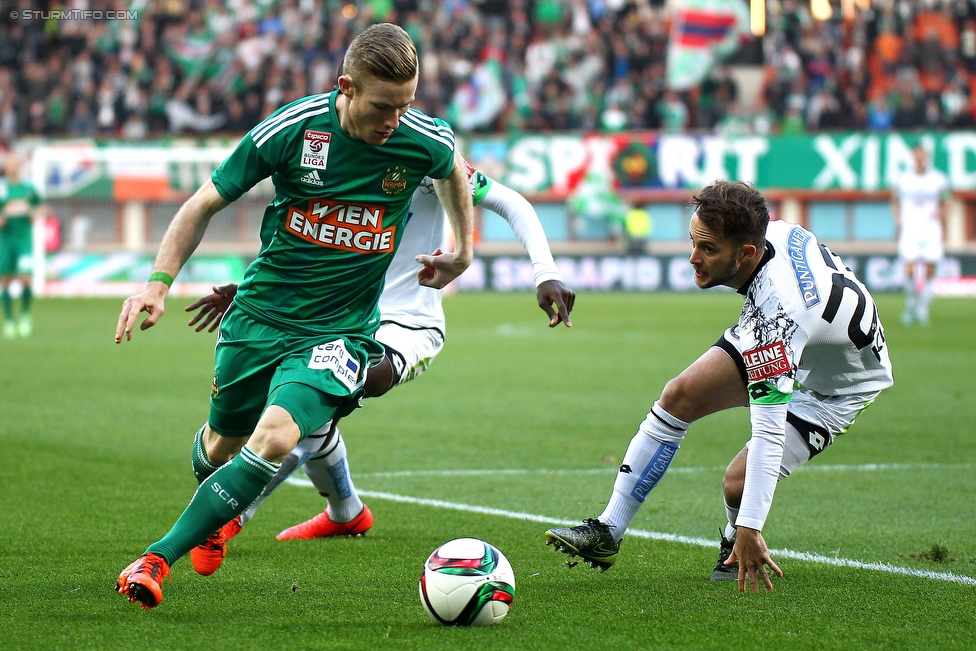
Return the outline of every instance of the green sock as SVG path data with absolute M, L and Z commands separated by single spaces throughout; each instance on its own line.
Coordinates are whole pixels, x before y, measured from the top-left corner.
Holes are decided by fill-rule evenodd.
M 32 298 L 32 291 L 30 285 L 26 284 L 23 288 L 21 297 L 22 303 L 22 308 L 21 315 L 27 315 L 30 313 Z
M 2 301 L 3 309 L 6 320 L 10 321 L 14 319 L 13 308 L 13 302 L 8 288 L 4 287 L 2 293 Z
M 194 439 L 191 461 L 192 468 L 199 484 L 206 480 L 211 474 L 217 470 L 217 466 L 213 465 L 208 456 L 203 441 L 203 436 L 206 425 L 205 423 L 197 432 Z
M 222 466 L 200 485 L 190 503 L 169 532 L 160 540 L 147 548 L 146 553 L 158 553 L 171 565 L 194 547 L 202 543 L 222 526 L 245 511 L 271 481 L 281 465 L 263 459 L 244 446 L 239 454 L 230 462 Z

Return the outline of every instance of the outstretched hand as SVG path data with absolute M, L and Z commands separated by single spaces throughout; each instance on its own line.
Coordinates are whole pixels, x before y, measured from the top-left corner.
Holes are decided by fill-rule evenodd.
M 126 299 L 119 317 L 115 337 L 115 343 L 121 343 L 124 335 L 126 340 L 131 340 L 134 326 L 139 314 L 146 311 L 149 315 L 140 325 L 140 330 L 146 330 L 154 325 L 163 315 L 165 310 L 164 305 L 165 297 L 168 291 L 168 286 L 162 282 L 150 282 L 142 292 Z
M 738 585 L 739 591 L 745 593 L 750 585 L 754 593 L 758 592 L 758 579 L 761 578 L 767 590 L 771 592 L 774 588 L 765 566 L 769 567 L 779 578 L 785 575 L 772 560 L 760 531 L 744 527 L 739 527 L 734 547 L 729 559 L 725 562 L 725 566 L 731 566 L 738 560 L 739 564 Z
M 548 280 L 540 284 L 537 288 L 537 300 L 540 307 L 550 317 L 549 328 L 556 327 L 561 321 L 568 327 L 572 327 L 569 315 L 574 306 L 576 294 L 559 280 Z M 552 308 L 554 304 L 556 309 Z
M 185 308 L 186 312 L 191 312 L 199 308 L 199 312 L 188 322 L 188 326 L 193 326 L 200 322 L 194 330 L 200 332 L 209 326 L 208 332 L 214 332 L 220 324 L 221 318 L 231 304 L 239 286 L 235 284 L 228 284 L 223 286 L 214 286 L 212 294 L 201 298 Z
M 457 257 L 455 252 L 444 253 L 439 247 L 430 255 L 419 255 L 414 259 L 423 266 L 418 272 L 418 281 L 420 285 L 440 289 L 447 285 L 461 274 L 470 265 L 470 260 L 465 260 Z

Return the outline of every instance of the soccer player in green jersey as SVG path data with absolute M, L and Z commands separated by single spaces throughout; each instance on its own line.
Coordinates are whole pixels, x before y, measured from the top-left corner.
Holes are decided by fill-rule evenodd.
M 388 272 L 380 301 L 381 325 L 373 337 L 386 348 L 383 363 L 370 369 L 365 386 L 365 397 L 379 397 L 395 386 L 414 380 L 426 371 L 445 345 L 447 326 L 442 303 L 443 292 L 418 285 L 416 256 L 428 252 L 431 246 L 444 241 L 446 218 L 429 178 L 414 193 L 410 207 L 411 216 Z M 287 457 L 264 493 L 243 513 L 189 553 L 192 565 L 200 575 L 210 575 L 220 567 L 227 552 L 227 542 L 239 533 L 268 495 L 301 465 L 319 493 L 327 499 L 327 507 L 313 518 L 279 533 L 278 540 L 363 535 L 373 526 L 373 515 L 357 494 L 347 459 L 346 448 L 335 419 L 328 428 L 314 432 L 301 441 Z M 474 205 L 493 211 L 505 219 L 529 255 L 537 288 L 537 303 L 548 316 L 550 328 L 562 322 L 571 327 L 570 316 L 576 294 L 562 283 L 561 274 L 553 259 L 543 227 L 533 206 L 521 195 L 465 163 Z M 238 287 L 233 284 L 214 288 L 214 293 L 187 307 L 186 311 L 201 310 L 189 323 L 201 331 L 209 325 L 212 333 L 231 305 Z
M 0 184 L 0 283 L 4 316 L 3 336 L 9 340 L 19 335 L 27 338 L 32 332 L 31 306 L 32 298 L 31 282 L 32 260 L 32 223 L 43 216 L 43 207 L 41 199 L 35 188 L 29 183 L 21 181 L 21 159 L 11 152 L 6 158 L 5 164 L 6 184 Z M 13 279 L 18 279 L 22 287 L 19 321 L 15 320 L 13 301 L 9 289 Z
M 353 41 L 346 53 L 337 91 L 302 99 L 281 108 L 249 132 L 205 184 L 179 210 L 164 237 L 146 290 L 126 300 L 117 325 L 116 342 L 129 339 L 140 311 L 149 312 L 140 329 L 153 326 L 163 314 L 165 296 L 174 277 L 196 247 L 213 215 L 269 175 L 277 189 L 261 223 L 262 250 L 245 274 L 232 309 L 224 316 L 215 353 L 215 370 L 208 423 L 195 434 L 191 463 L 201 486 L 172 529 L 119 575 L 117 590 L 147 610 L 159 604 L 170 565 L 246 509 L 273 478 L 282 460 L 302 438 L 355 409 L 362 392 L 366 368 L 379 362 L 384 348 L 370 336 L 379 326 L 378 302 L 385 273 L 401 237 L 413 191 L 429 175 L 450 219 L 457 243 L 455 252 L 418 256 L 420 284 L 440 289 L 463 272 L 472 259 L 473 210 L 466 171 L 455 163 L 454 133 L 447 124 L 410 109 L 418 82 L 417 52 L 408 35 L 398 26 L 382 24 L 370 27 Z

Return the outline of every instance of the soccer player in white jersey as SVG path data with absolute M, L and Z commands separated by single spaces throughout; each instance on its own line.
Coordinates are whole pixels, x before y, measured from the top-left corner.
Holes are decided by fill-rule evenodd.
M 435 193 L 430 179 L 425 179 L 414 193 L 401 243 L 386 274 L 385 286 L 380 299 L 381 324 L 374 337 L 387 349 L 383 362 L 369 371 L 365 385 L 366 397 L 378 397 L 394 386 L 411 380 L 423 373 L 443 347 L 445 330 L 442 292 L 419 285 L 416 256 L 437 248 L 444 240 L 445 212 Z M 356 492 L 349 469 L 345 444 L 334 424 L 308 436 L 285 459 L 275 478 L 258 500 L 243 514 L 223 527 L 221 540 L 212 539 L 191 551 L 191 560 L 198 573 L 208 575 L 217 570 L 226 554 L 226 544 L 254 514 L 263 501 L 296 469 L 302 466 L 315 487 L 328 500 L 326 509 L 311 519 L 283 531 L 276 537 L 280 540 L 363 535 L 372 527 L 373 516 Z M 495 212 L 507 220 L 532 261 L 539 305 L 548 315 L 550 328 L 562 323 L 571 327 L 570 315 L 576 294 L 564 285 L 552 257 L 544 231 L 531 204 L 517 192 L 486 176 L 465 161 L 474 204 Z M 202 308 L 189 323 L 199 331 L 209 326 L 212 332 L 234 296 L 236 285 L 227 285 L 187 307 L 187 312 Z
M 929 166 L 929 155 L 920 143 L 913 148 L 914 168 L 903 172 L 892 184 L 892 207 L 898 231 L 898 252 L 905 265 L 905 285 L 906 303 L 902 318 L 903 324 L 907 326 L 917 321 L 920 325 L 927 325 L 929 318 L 929 308 L 932 297 L 932 283 L 937 263 L 943 256 L 943 231 L 948 204 L 948 180 L 942 172 Z
M 726 331 L 716 344 L 666 386 L 631 442 L 618 472 L 610 500 L 602 514 L 574 528 L 554 528 L 546 531 L 546 542 L 605 571 L 615 562 L 621 538 L 647 496 L 667 470 L 690 424 L 709 414 L 736 406 L 750 407 L 751 439 L 729 465 L 723 483 L 728 524 L 723 537 L 722 570 L 740 565 L 733 575 L 742 591 L 758 591 L 759 578 L 770 591 L 773 587 L 765 566 L 782 575 L 768 553 L 762 532 L 778 480 L 786 477 L 848 429 L 855 417 L 892 383 L 891 366 L 877 309 L 868 291 L 840 259 L 803 228 L 783 222 L 770 222 L 764 198 L 753 186 L 739 182 L 718 181 L 692 198 L 696 208 L 690 226 L 695 283 L 702 289 L 723 285 L 736 289 L 745 299 L 737 324 Z

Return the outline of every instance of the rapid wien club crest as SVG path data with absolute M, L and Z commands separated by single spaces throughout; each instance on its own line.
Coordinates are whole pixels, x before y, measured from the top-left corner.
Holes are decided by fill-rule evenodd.
M 405 171 L 397 166 L 391 169 L 388 167 L 386 176 L 383 178 L 381 186 L 385 193 L 392 196 L 399 195 L 406 187 L 406 182 Z

